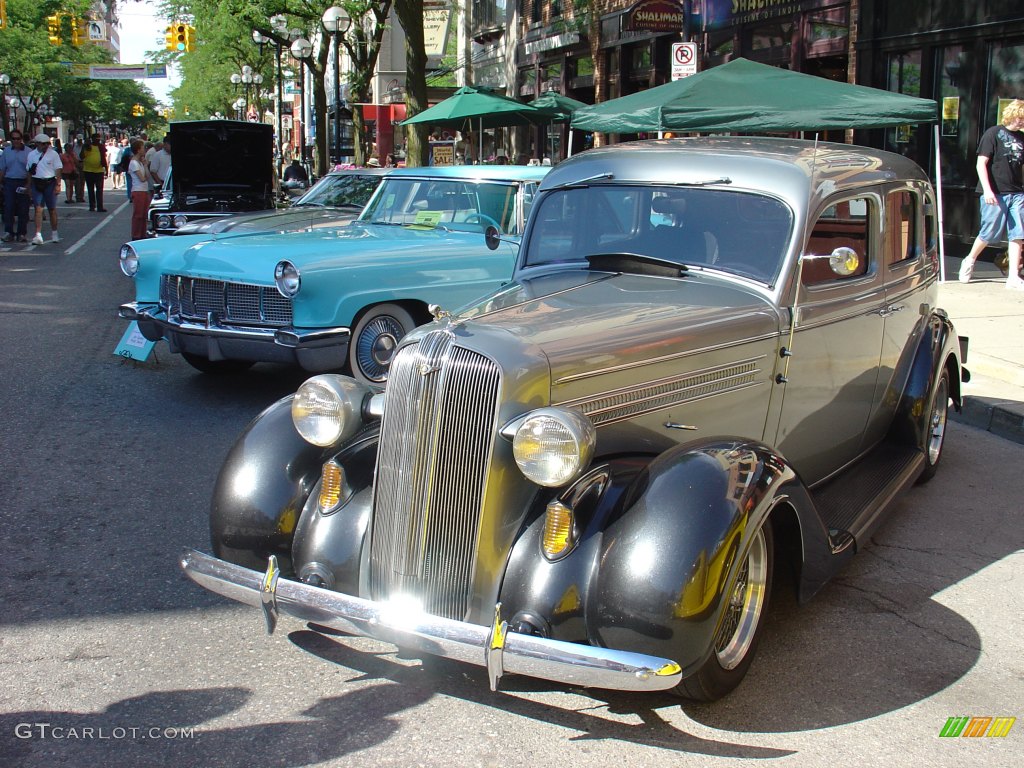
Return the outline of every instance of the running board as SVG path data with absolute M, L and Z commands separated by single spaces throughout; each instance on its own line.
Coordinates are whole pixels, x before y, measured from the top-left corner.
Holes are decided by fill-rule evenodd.
M 925 455 L 916 448 L 883 442 L 854 466 L 827 484 L 811 492 L 811 497 L 829 532 L 834 551 L 845 548 L 851 537 L 857 549 L 881 521 L 881 517 L 896 497 L 915 482 L 924 467 Z

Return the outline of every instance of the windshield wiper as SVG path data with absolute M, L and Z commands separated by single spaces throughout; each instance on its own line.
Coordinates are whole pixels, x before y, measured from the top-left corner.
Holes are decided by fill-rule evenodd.
M 645 275 L 675 277 L 680 276 L 688 271 L 688 266 L 669 260 L 636 253 L 620 252 L 618 253 L 609 253 L 591 254 L 586 257 L 589 266 L 593 269 Z
M 580 187 L 585 186 L 592 182 L 603 180 L 613 179 L 614 175 L 610 172 L 606 172 L 578 180 L 563 183 L 550 189 L 559 189 Z
M 731 184 L 732 180 L 728 177 L 721 177 L 721 178 L 705 180 L 693 182 L 670 182 L 670 186 L 685 187 L 699 187 L 723 184 Z

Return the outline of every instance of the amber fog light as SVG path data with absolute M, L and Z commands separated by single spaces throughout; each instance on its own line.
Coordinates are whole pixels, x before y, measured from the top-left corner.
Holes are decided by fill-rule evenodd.
M 546 508 L 542 546 L 544 555 L 551 560 L 557 559 L 568 553 L 575 544 L 576 539 L 574 514 L 570 507 L 556 500 L 549 503 Z
M 321 486 L 318 502 L 320 511 L 325 513 L 333 511 L 343 502 L 343 492 L 345 484 L 344 471 L 336 461 L 332 460 L 324 464 L 322 469 Z

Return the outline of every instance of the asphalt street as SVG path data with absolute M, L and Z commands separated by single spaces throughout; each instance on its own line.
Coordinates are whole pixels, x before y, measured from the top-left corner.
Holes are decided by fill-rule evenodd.
M 242 376 L 204 377 L 158 344 L 154 358 L 140 364 L 113 356 L 125 327 L 116 306 L 132 297 L 132 282 L 117 270 L 117 249 L 130 230 L 122 192 L 110 192 L 105 216 L 61 203 L 63 244 L 0 248 L 0 525 L 0 766 L 173 766 L 270 768 L 305 765 L 469 768 L 529 764 L 626 768 L 682 766 L 969 766 L 1010 768 L 1024 764 L 1024 720 L 1004 738 L 940 738 L 948 717 L 1021 717 L 1024 713 L 1024 530 L 1020 524 L 1024 481 L 1024 446 L 966 424 L 951 423 L 938 477 L 906 494 L 863 552 L 808 605 L 797 606 L 787 574 L 780 574 L 772 597 L 767 632 L 749 676 L 735 693 L 713 705 L 692 705 L 665 695 L 642 696 L 577 689 L 508 676 L 492 694 L 484 669 L 407 655 L 376 641 L 322 633 L 287 617 L 269 638 L 259 612 L 208 594 L 181 576 L 176 561 L 183 546 L 208 550 L 207 516 L 210 492 L 223 456 L 249 419 L 302 382 L 301 372 L 261 364 Z

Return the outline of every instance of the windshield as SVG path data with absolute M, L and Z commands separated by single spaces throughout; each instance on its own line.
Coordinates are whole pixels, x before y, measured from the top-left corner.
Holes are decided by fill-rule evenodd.
M 363 208 L 383 178 L 375 175 L 352 174 L 350 175 L 330 175 L 323 178 L 299 199 L 294 205 L 308 205 L 330 207 L 354 207 Z
M 728 190 L 666 186 L 599 184 L 553 190 L 540 199 L 526 247 L 524 267 L 581 261 L 596 254 L 634 254 L 664 260 L 697 269 L 704 268 L 723 271 L 771 284 L 779 273 L 791 235 L 793 218 L 790 208 L 777 199 L 761 194 Z
M 511 182 L 480 182 L 452 179 L 421 179 L 392 177 L 385 180 L 379 193 L 359 218 L 363 221 L 375 224 L 412 225 L 447 228 L 452 230 L 482 232 L 489 226 L 495 226 L 502 234 L 521 235 L 521 218 L 517 209 L 517 196 L 519 184 Z

